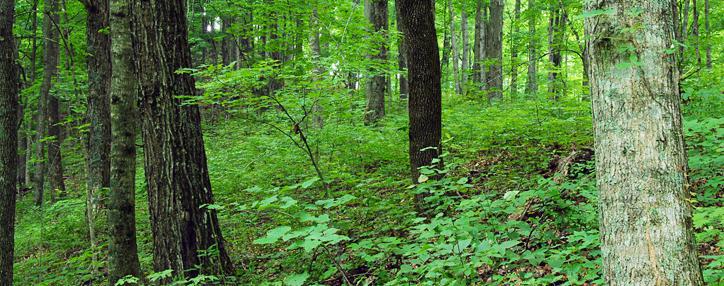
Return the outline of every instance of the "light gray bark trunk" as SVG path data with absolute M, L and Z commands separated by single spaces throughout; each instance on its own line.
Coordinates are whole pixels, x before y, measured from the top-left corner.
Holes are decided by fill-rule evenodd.
M 503 85 L 502 56 L 502 52 L 503 42 L 502 38 L 503 34 L 503 16 L 504 4 L 503 0 L 491 0 L 489 9 L 490 11 L 490 19 L 487 26 L 486 41 L 486 60 L 488 67 L 486 75 L 486 81 L 488 92 L 488 99 L 490 100 L 502 98 Z
M 467 9 L 464 1 L 462 4 L 461 21 L 461 32 L 462 36 L 461 38 L 462 42 L 461 73 L 461 81 L 459 93 L 464 95 L 466 87 L 468 83 L 469 61 L 470 46 L 469 44 L 468 21 Z
M 589 39 L 591 86 L 595 143 L 597 185 L 600 193 L 600 228 L 602 244 L 603 273 L 607 284 L 615 286 L 658 285 L 703 285 L 693 234 L 690 199 L 687 178 L 687 159 L 682 128 L 678 74 L 675 57 L 666 51 L 672 47 L 675 26 L 670 1 L 656 0 L 586 0 L 585 7 L 587 11 L 602 9 L 616 11 L 615 15 L 601 15 L 585 19 L 585 29 Z M 633 46 L 633 51 L 622 51 L 617 48 L 626 45 Z M 643 11 L 635 16 L 627 12 L 632 10 Z M 631 57 L 637 58 L 640 63 L 631 63 Z
M 138 87 L 136 77 L 134 52 L 132 40 L 131 20 L 133 15 L 132 0 L 113 0 L 110 2 L 111 16 L 110 21 L 112 41 L 112 52 L 111 105 L 112 134 L 110 195 L 108 201 L 108 220 L 111 236 L 108 249 L 109 279 L 110 285 L 114 285 L 120 279 L 126 276 L 141 278 L 140 264 L 137 251 L 135 218 L 136 140 L 136 133 L 139 115 L 137 108 L 137 97 Z
M 449 6 L 450 24 L 449 28 L 450 32 L 450 43 L 451 55 L 453 74 L 453 82 L 456 93 L 460 94 L 462 93 L 462 89 L 459 76 L 459 57 L 458 50 L 456 29 L 455 20 L 455 9 L 453 3 L 453 1 L 449 1 L 448 4 Z

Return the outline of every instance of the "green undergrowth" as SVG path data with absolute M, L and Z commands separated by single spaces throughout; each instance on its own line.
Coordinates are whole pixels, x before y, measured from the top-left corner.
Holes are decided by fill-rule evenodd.
M 499 285 L 565 285 L 602 284 L 597 219 L 597 197 L 592 160 L 573 166 L 567 176 L 558 176 L 551 162 L 592 147 L 591 112 L 588 102 L 574 101 L 519 100 L 511 102 L 486 103 L 444 96 L 443 135 L 446 169 L 423 169 L 427 178 L 443 172 L 444 180 L 410 184 L 407 154 L 407 121 L 403 102 L 395 100 L 388 103 L 388 116 L 377 127 L 362 126 L 360 117 L 327 116 L 324 129 L 305 128 L 325 181 L 319 179 L 307 155 L 278 130 L 259 123 L 258 114 L 220 113 L 204 125 L 209 166 L 216 202 L 211 208 L 219 210 L 224 235 L 238 271 L 237 279 L 241 285 Z M 103 281 L 107 252 L 105 223 L 101 213 L 97 222 L 99 245 L 91 249 L 85 221 L 83 182 L 79 174 L 66 198 L 42 210 L 32 207 L 30 195 L 20 200 L 17 232 L 16 285 L 73 285 Z M 695 207 L 694 222 L 707 281 L 712 285 L 722 282 L 722 182 L 723 157 L 721 143 L 724 121 L 717 112 L 718 92 L 693 85 L 687 96 L 685 123 Z M 137 199 L 140 257 L 147 276 L 151 271 L 152 244 L 142 170 L 139 166 Z M 269 109 L 265 119 L 284 131 L 294 128 Z M 82 162 L 82 150 L 68 142 L 66 161 Z M 416 196 L 427 211 L 421 214 L 415 207 Z M 80 171 L 82 164 L 77 163 L 70 167 Z M 347 101 L 336 108 L 354 106 Z

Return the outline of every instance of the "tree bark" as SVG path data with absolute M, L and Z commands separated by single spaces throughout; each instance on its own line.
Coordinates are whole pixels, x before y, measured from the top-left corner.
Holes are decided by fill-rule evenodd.
M 144 167 L 148 193 L 149 207 L 154 245 L 154 271 L 172 269 L 177 276 L 193 277 L 198 276 L 197 265 L 202 265 L 201 272 L 219 276 L 232 273 L 233 266 L 226 250 L 216 211 L 206 206 L 214 204 L 207 164 L 198 105 L 183 105 L 178 95 L 196 95 L 194 79 L 190 75 L 175 73 L 179 69 L 191 67 L 191 55 L 188 43 L 185 2 L 181 0 L 140 0 L 140 19 L 134 23 L 141 23 L 140 60 L 137 67 L 141 89 L 140 105 L 144 145 Z M 211 248 L 215 249 L 216 255 L 202 255 L 202 252 Z
M 377 43 L 377 52 L 369 56 L 371 59 L 381 66 L 387 61 L 387 56 L 388 52 L 387 47 L 388 13 L 388 0 L 365 0 L 367 17 L 374 29 L 374 33 L 382 35 L 383 40 Z M 375 123 L 385 116 L 385 95 L 388 84 L 386 76 L 378 71 L 373 71 L 374 75 L 367 80 L 366 95 L 366 104 L 364 120 L 365 124 L 370 125 Z
M 460 81 L 459 72 L 459 58 L 457 40 L 455 17 L 455 8 L 452 1 L 448 1 L 449 5 L 450 24 L 449 28 L 450 32 L 450 47 L 452 56 L 453 82 L 455 90 L 457 94 L 462 94 L 462 89 Z
M 462 54 L 461 61 L 462 59 L 461 70 L 461 85 L 459 93 L 464 95 L 466 87 L 468 83 L 469 61 L 470 46 L 469 44 L 468 21 L 468 17 L 465 2 L 462 3 L 461 21 L 462 43 Z
M 137 120 L 138 116 L 137 105 L 137 91 L 134 53 L 132 39 L 131 20 L 133 13 L 131 0 L 112 0 L 110 4 L 111 14 L 110 22 L 112 39 L 112 67 L 113 71 L 111 85 L 112 138 L 111 157 L 111 170 L 110 193 L 108 203 L 108 222 L 111 233 L 109 244 L 109 285 L 114 285 L 120 279 L 127 276 L 141 278 L 140 264 L 137 252 L 135 217 L 136 139 Z
M 473 80 L 480 90 L 484 90 L 486 86 L 485 83 L 485 70 L 486 72 L 485 57 L 486 43 L 485 39 L 487 16 L 487 6 L 483 0 L 477 0 L 476 7 L 475 31 L 474 48 L 473 46 L 474 52 L 473 75 Z
M 562 6 L 562 2 L 551 4 L 549 19 L 548 35 L 549 53 L 548 55 L 551 67 L 548 73 L 548 89 L 549 95 L 552 99 L 556 100 L 561 97 L 564 83 L 564 80 L 560 78 L 562 66 L 562 49 L 565 49 L 565 41 L 564 32 L 567 20 L 567 15 Z
M 585 10 L 616 10 L 616 15 L 601 15 L 585 19 L 585 29 L 589 39 L 591 89 L 594 123 L 597 186 L 600 192 L 600 228 L 602 244 L 603 274 L 608 285 L 703 285 L 692 228 L 692 217 L 687 178 L 687 160 L 681 118 L 678 70 L 675 57 L 666 52 L 672 47 L 675 27 L 670 1 L 656 0 L 586 0 Z M 623 45 L 633 46 L 633 51 L 616 50 Z M 630 64 L 630 57 L 636 57 L 641 64 Z M 634 9 L 641 11 L 637 16 L 627 12 Z
M 518 92 L 517 71 L 518 63 L 517 56 L 518 58 L 518 51 L 517 40 L 519 33 L 519 23 L 521 4 L 520 0 L 515 0 L 514 9 L 514 16 L 512 26 L 512 31 L 510 39 L 511 64 L 510 71 L 511 75 L 510 88 L 510 93 L 513 95 L 517 94 Z
M 528 4 L 529 16 L 530 17 L 528 21 L 529 29 L 528 58 L 528 66 L 526 90 L 527 95 L 535 97 L 537 93 L 538 86 L 537 81 L 537 63 L 538 59 L 537 48 L 536 25 L 537 15 L 538 15 L 536 6 L 535 5 L 535 0 L 528 0 Z
M 41 206 L 44 199 L 44 190 L 46 167 L 48 165 L 47 169 L 51 170 L 50 155 L 46 163 L 46 146 L 49 152 L 50 144 L 45 139 L 46 136 L 50 136 L 50 127 L 55 121 L 51 121 L 50 110 L 50 100 L 52 96 L 50 94 L 54 79 L 57 75 L 57 70 L 59 54 L 59 31 L 54 25 L 59 23 L 59 5 L 57 0 L 48 0 L 44 5 L 43 36 L 44 34 L 43 55 L 43 63 L 44 67 L 43 80 L 40 88 L 40 92 L 37 130 L 37 134 L 35 156 L 36 161 L 34 185 L 35 198 L 34 198 L 36 206 Z
M 15 4 L 14 0 L 0 1 L 0 53 L 0 285 L 13 286 L 14 238 L 15 212 L 16 195 L 17 191 L 16 186 L 17 173 L 16 166 L 17 159 L 18 95 L 19 90 L 18 79 L 18 72 L 16 62 L 16 48 L 13 33 L 14 14 Z
M 504 4 L 503 0 L 491 0 L 489 9 L 490 11 L 490 18 L 486 34 L 486 62 L 489 62 L 486 74 L 486 80 L 487 88 L 489 93 L 488 96 L 490 100 L 502 98 L 503 84 L 502 61 L 502 51 L 503 21 L 503 14 Z
M 705 21 L 706 43 L 706 67 L 709 69 L 713 68 L 712 67 L 712 50 L 711 45 L 712 47 L 711 37 L 710 24 L 709 20 L 710 8 L 709 0 L 705 0 Z
M 400 74 L 399 77 L 399 85 L 400 99 L 407 99 L 409 92 L 407 70 L 407 66 L 408 62 L 406 56 L 405 49 L 406 51 L 406 42 L 404 34 L 402 30 L 401 21 L 401 16 L 402 12 L 400 9 L 399 0 L 396 0 L 395 5 L 396 9 L 396 13 L 397 25 L 398 31 L 401 35 L 398 41 L 398 66 Z
M 696 59 L 697 57 L 697 64 L 700 65 L 702 64 L 702 60 L 700 50 L 700 42 L 699 35 L 700 37 L 699 26 L 699 14 L 698 9 L 697 0 L 692 0 L 692 18 L 692 34 L 694 37 L 694 41 L 693 45 L 695 49 Z
M 423 166 L 429 166 L 433 164 L 433 159 L 438 158 L 442 151 L 441 134 L 441 94 L 441 73 L 435 24 L 430 1 L 406 0 L 398 0 L 401 12 L 401 22 L 407 43 L 406 54 L 409 60 L 409 78 L 410 96 L 408 104 L 409 112 L 409 147 L 412 181 L 417 183 L 420 176 L 419 168 Z

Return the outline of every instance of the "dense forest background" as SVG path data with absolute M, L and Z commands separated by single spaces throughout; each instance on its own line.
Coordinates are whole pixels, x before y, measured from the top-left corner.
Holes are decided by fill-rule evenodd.
M 146 178 L 165 171 L 144 168 L 149 159 L 161 163 L 169 158 L 147 138 L 166 138 L 151 125 L 136 124 L 126 131 L 139 133 L 129 144 L 138 146 L 135 179 L 135 224 L 141 275 L 121 278 L 116 286 L 158 281 L 174 285 L 603 285 L 599 228 L 599 201 L 594 164 L 594 137 L 589 78 L 589 35 L 583 32 L 585 19 L 613 13 L 611 9 L 587 10 L 579 0 L 432 0 L 441 71 L 442 105 L 441 151 L 430 167 L 416 168 L 410 165 L 407 67 L 413 59 L 406 58 L 400 7 L 392 0 L 190 0 L 172 9 L 176 21 L 188 23 L 185 38 L 162 26 L 157 44 L 149 46 L 136 31 L 126 48 L 176 52 L 174 41 L 189 41 L 191 65 L 165 74 L 174 80 L 169 86 L 180 89 L 183 105 L 199 106 L 202 130 L 180 129 L 179 135 L 203 133 L 203 141 L 181 138 L 178 146 L 204 147 L 210 182 L 189 180 L 188 187 L 213 191 L 213 200 L 199 207 L 215 214 L 208 227 L 216 238 L 223 232 L 224 247 L 214 244 L 199 255 L 199 267 L 234 265 L 217 271 L 194 270 L 185 278 L 176 271 L 157 269 L 152 231 L 166 224 L 151 207 L 165 186 L 149 185 Z M 14 26 L 20 72 L 19 189 L 15 235 L 15 285 L 107 285 L 110 236 L 109 205 L 116 202 L 102 178 L 110 177 L 92 165 L 109 158 L 99 157 L 110 144 L 110 130 L 94 110 L 110 86 L 110 61 L 98 53 L 111 34 L 103 0 L 16 0 Z M 709 285 L 724 284 L 724 178 L 723 131 L 722 6 L 705 0 L 674 0 L 676 38 L 669 51 L 677 57 L 693 216 L 693 227 L 704 281 Z M 154 58 L 135 57 L 138 75 L 153 77 Z M 153 118 L 156 101 L 140 98 L 141 117 Z M 128 30 L 138 30 L 149 15 L 139 12 L 131 15 Z M 642 65 L 634 54 L 621 68 Z M 635 51 L 633 44 L 616 47 L 621 52 Z M 194 77 L 196 88 L 186 89 L 187 77 Z M 647 35 L 632 29 L 634 37 Z

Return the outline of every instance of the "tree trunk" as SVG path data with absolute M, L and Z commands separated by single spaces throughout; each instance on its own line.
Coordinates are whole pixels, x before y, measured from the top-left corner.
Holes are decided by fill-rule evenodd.
M 406 0 L 397 0 L 401 12 L 401 22 L 407 43 L 406 54 L 409 60 L 409 84 L 410 90 L 409 107 L 409 149 L 412 179 L 416 184 L 420 176 L 419 168 L 423 166 L 429 166 L 433 164 L 433 159 L 438 158 L 442 151 L 441 134 L 441 72 L 439 60 L 439 53 L 433 15 L 430 1 Z
M 101 190 L 110 187 L 110 156 L 111 134 L 110 102 L 109 93 L 111 73 L 110 37 L 108 33 L 109 25 L 109 0 L 87 0 L 83 2 L 87 11 L 87 28 L 86 33 L 88 54 L 87 58 L 88 80 L 89 87 L 87 101 L 87 111 L 86 120 L 89 125 L 88 134 L 86 140 L 87 187 L 86 196 L 86 220 L 88 227 L 91 247 L 97 247 L 95 228 L 95 217 Z
M 705 0 L 705 21 L 706 43 L 706 66 L 708 69 L 712 69 L 712 50 L 711 46 L 712 46 L 710 26 L 709 17 L 710 12 L 710 7 L 709 0 Z
M 548 88 L 549 96 L 556 101 L 561 95 L 564 82 L 560 77 L 562 66 L 562 55 L 561 51 L 565 45 L 564 31 L 567 17 L 565 10 L 561 8 L 562 3 L 557 3 L 555 4 L 551 4 L 551 9 L 549 19 L 548 35 L 549 55 L 549 59 L 551 67 L 548 73 Z
M 114 285 L 120 279 L 126 276 L 141 277 L 139 258 L 137 252 L 135 217 L 136 139 L 136 133 L 138 113 L 137 108 L 137 91 L 134 53 L 132 39 L 131 20 L 133 13 L 131 0 L 112 0 L 110 24 L 113 38 L 112 47 L 112 65 L 113 71 L 111 85 L 112 139 L 111 156 L 111 170 L 110 193 L 108 203 L 108 220 L 111 236 L 109 243 L 109 285 Z
M 475 37 L 473 45 L 473 81 L 477 87 L 481 89 L 485 87 L 484 79 L 485 80 L 484 72 L 485 68 L 484 60 L 485 58 L 485 17 L 483 13 L 488 8 L 483 6 L 483 0 L 478 0 L 475 9 Z
M 680 63 L 680 67 L 682 71 L 686 63 L 686 42 L 688 38 L 688 24 L 690 5 L 690 0 L 683 0 L 682 6 L 684 5 L 682 13 L 681 33 L 680 34 L 681 36 L 679 40 L 679 46 L 680 58 L 679 56 Z
M 46 168 L 50 170 L 50 156 L 48 156 L 47 165 L 45 160 L 46 146 L 50 149 L 48 142 L 44 140 L 46 136 L 50 136 L 50 126 L 52 122 L 50 114 L 50 91 L 52 87 L 54 79 L 57 75 L 57 70 L 59 54 L 59 31 L 54 25 L 59 23 L 59 5 L 57 0 L 49 0 L 44 4 L 43 37 L 44 35 L 43 62 L 44 67 L 43 80 L 40 88 L 41 92 L 38 105 L 39 109 L 38 114 L 37 134 L 35 156 L 36 163 L 35 170 L 34 190 L 35 194 L 35 204 L 41 207 L 44 197 L 44 188 Z
M 469 61 L 470 47 L 469 43 L 468 22 L 468 17 L 465 2 L 463 2 L 461 20 L 462 42 L 462 54 L 461 61 L 462 59 L 461 70 L 461 90 L 458 92 L 464 95 L 466 87 L 468 83 Z
M 528 0 L 528 10 L 535 13 L 529 13 L 529 18 L 528 22 L 529 26 L 528 59 L 528 68 L 526 90 L 527 95 L 535 97 L 537 93 L 538 86 L 537 81 L 537 64 L 538 60 L 537 47 L 536 26 L 537 14 L 538 16 L 537 9 L 535 6 L 535 0 Z
M 512 31 L 510 39 L 511 63 L 510 73 L 511 73 L 510 89 L 510 93 L 513 95 L 517 94 L 518 92 L 517 71 L 518 63 L 517 56 L 518 58 L 518 46 L 517 40 L 519 33 L 519 23 L 521 4 L 520 0 L 515 0 L 514 9 L 514 17 L 512 25 Z
M 503 83 L 502 64 L 502 51 L 503 21 L 503 14 L 504 4 L 503 0 L 490 0 L 490 19 L 487 27 L 486 40 L 486 61 L 490 62 L 486 76 L 487 88 L 489 92 L 488 96 L 490 100 L 502 98 Z
M 407 64 L 408 64 L 405 51 L 406 49 L 406 42 L 404 34 L 402 30 L 401 21 L 401 16 L 402 12 L 400 9 L 399 0 L 396 0 L 395 4 L 396 8 L 396 13 L 397 25 L 398 31 L 401 35 L 398 41 L 398 67 L 400 72 L 399 79 L 399 85 L 400 99 L 407 99 L 409 92 L 407 70 Z
M 692 34 L 694 37 L 694 43 L 693 43 L 697 60 L 697 64 L 700 65 L 702 64 L 701 53 L 700 55 L 699 25 L 699 17 L 697 1 L 696 0 L 692 0 L 693 15 L 692 24 Z
M 141 23 L 141 52 L 138 70 L 141 92 L 140 105 L 144 145 L 144 167 L 148 193 L 149 207 L 154 245 L 154 271 L 172 269 L 175 275 L 193 277 L 199 275 L 196 265 L 202 265 L 201 272 L 221 275 L 233 273 L 233 266 L 227 253 L 215 210 L 205 207 L 214 203 L 209 177 L 201 127 L 199 107 L 194 105 L 182 105 L 179 95 L 197 95 L 193 76 L 176 73 L 178 69 L 191 67 L 191 57 L 188 41 L 185 2 L 181 0 L 141 0 L 139 20 L 134 23 Z M 202 255 L 210 248 L 215 249 L 215 255 Z
M 377 43 L 378 47 L 377 52 L 369 56 L 380 65 L 384 65 L 387 60 L 387 49 L 386 45 L 387 41 L 388 19 L 388 0 L 365 0 L 367 18 L 373 26 L 374 33 L 382 35 L 383 40 Z M 386 76 L 379 71 L 374 71 L 374 75 L 367 80 L 366 95 L 366 104 L 364 120 L 365 124 L 370 125 L 375 123 L 385 116 L 385 102 L 384 102 L 386 90 L 388 85 Z
M 592 107 L 593 105 L 597 184 L 600 192 L 600 227 L 602 243 L 603 275 L 608 285 L 703 285 L 693 234 L 690 199 L 687 178 L 687 160 L 681 121 L 679 78 L 675 57 L 666 52 L 673 44 L 675 26 L 670 1 L 587 0 L 585 10 L 608 10 L 617 11 L 615 15 L 602 15 L 585 19 L 586 34 L 590 37 L 588 44 L 590 56 Z M 633 51 L 622 51 L 617 48 L 626 45 L 634 46 Z M 630 58 L 636 56 L 641 65 L 631 65 Z M 642 13 L 634 16 L 627 12 L 638 8 Z M 621 32 L 633 29 L 639 27 L 635 32 Z
M 450 24 L 449 28 L 450 32 L 450 47 L 452 56 L 453 82 L 456 93 L 462 94 L 462 89 L 460 81 L 459 72 L 459 58 L 457 40 L 456 28 L 455 17 L 455 8 L 452 1 L 449 1 Z
M 310 28 L 311 32 L 309 36 L 309 41 L 312 58 L 315 66 L 314 71 L 318 81 L 323 75 L 324 69 L 320 61 L 322 53 L 320 44 L 321 32 L 319 24 L 319 15 L 316 6 L 312 8 L 310 20 Z M 324 125 L 324 107 L 318 102 L 313 102 L 312 111 L 313 114 L 312 119 L 312 125 L 314 128 L 321 129 Z
M 15 4 L 14 0 L 0 1 L 0 38 L 4 39 L 0 43 L 0 285 L 13 286 L 14 238 L 15 212 L 16 195 L 17 191 L 16 186 L 17 171 L 15 167 L 17 162 L 18 94 L 19 90 L 18 81 L 18 72 L 16 62 L 16 48 L 13 33 L 14 14 Z
M 443 32 L 443 38 L 442 59 L 441 66 L 444 70 L 448 66 L 450 57 L 450 43 L 452 31 L 450 31 L 446 28 Z M 448 21 L 452 21 L 452 19 L 447 19 L 447 15 L 450 15 L 451 12 L 447 13 L 443 13 L 446 15 L 443 20 L 445 27 L 451 27 Z M 445 0 L 445 7 L 444 11 L 448 11 L 448 10 L 452 5 L 452 0 Z

